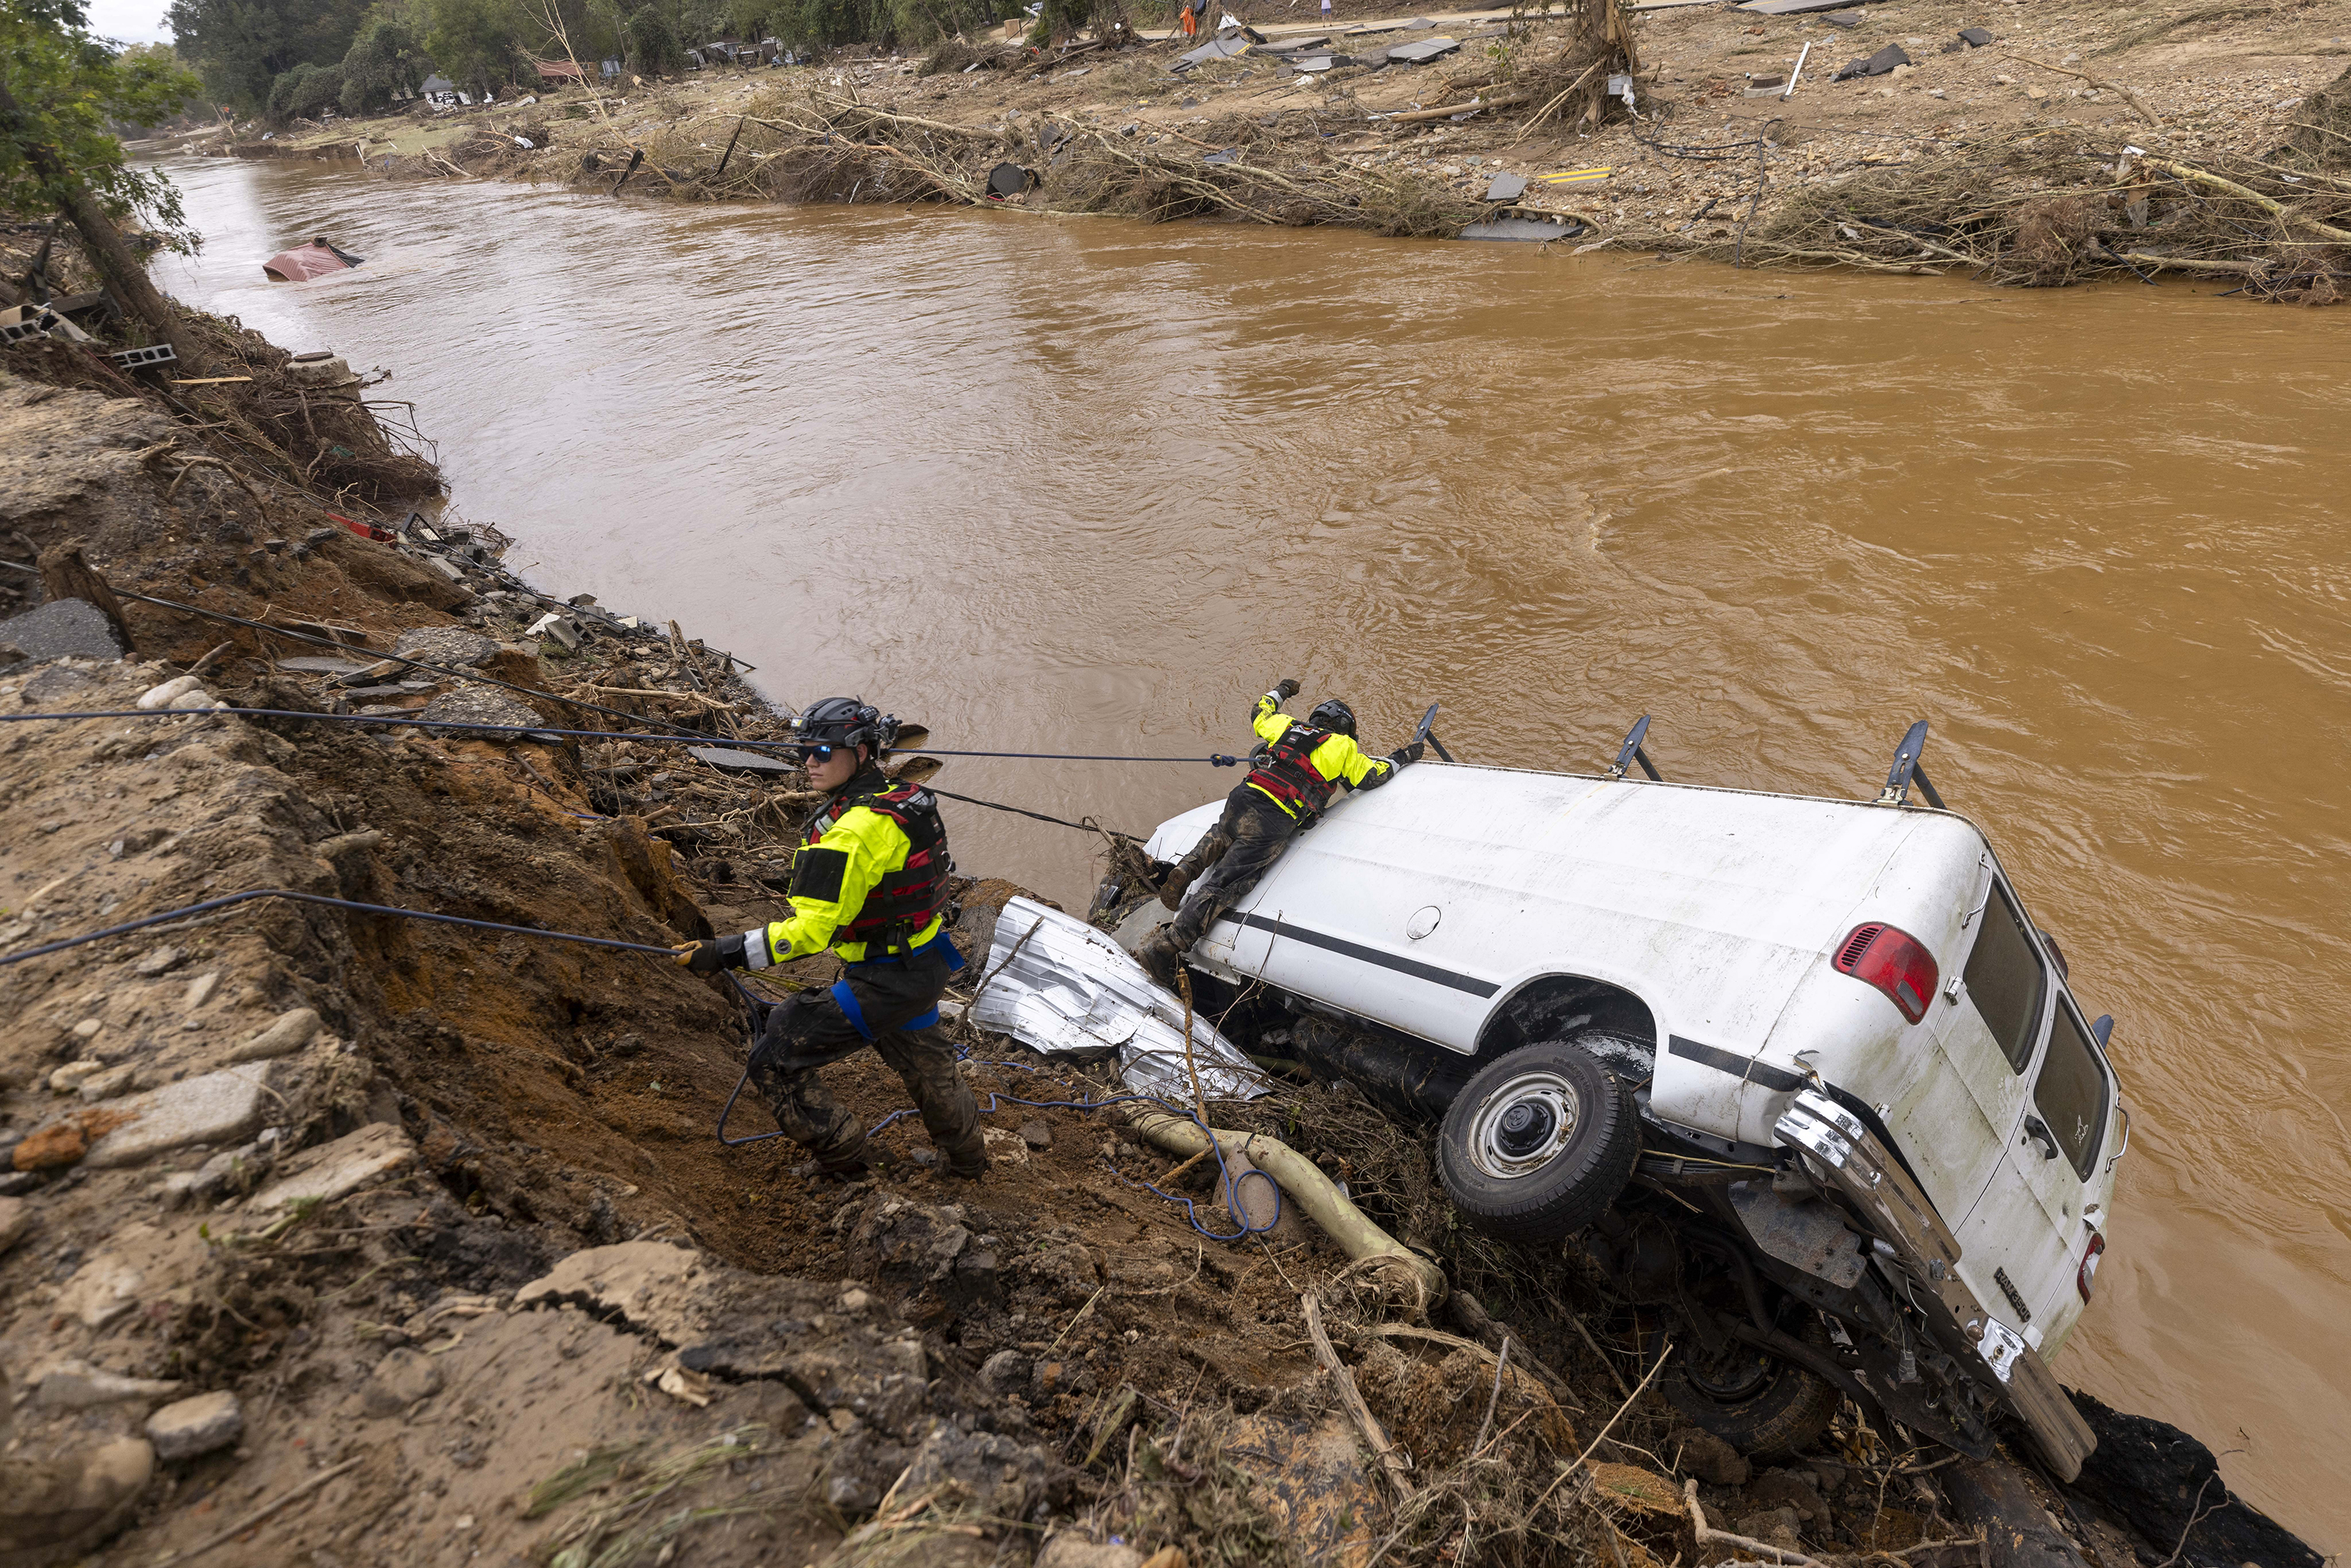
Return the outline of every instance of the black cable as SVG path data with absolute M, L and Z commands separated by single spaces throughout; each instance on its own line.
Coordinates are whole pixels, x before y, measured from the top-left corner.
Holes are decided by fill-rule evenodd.
M 480 920 L 392 906 L 377 905 L 286 889 L 263 889 L 225 896 L 0 956 L 0 967 L 97 941 L 257 899 L 276 898 L 381 915 L 623 950 L 673 956 L 675 948 Z
M 656 735 L 564 728 L 548 726 L 513 726 L 468 721 L 432 721 L 395 715 L 340 714 L 228 706 L 220 708 L 106 710 L 57 713 L 0 714 L 0 723 L 105 718 L 183 718 L 221 715 L 424 728 L 705 745 L 722 748 L 798 751 L 806 743 L 799 741 L 773 741 L 720 737 L 692 731 Z M 1218 768 L 1238 766 L 1238 758 L 1217 754 L 1205 757 L 1152 757 L 976 751 L 938 751 L 926 747 L 907 747 L 905 755 L 1178 764 L 1206 763 Z
M 952 793 L 930 785 L 924 785 L 930 792 L 946 799 L 1019 815 L 1049 823 L 1138 842 L 1143 841 L 1131 835 L 1106 829 L 1090 820 L 1074 822 L 1045 814 Z

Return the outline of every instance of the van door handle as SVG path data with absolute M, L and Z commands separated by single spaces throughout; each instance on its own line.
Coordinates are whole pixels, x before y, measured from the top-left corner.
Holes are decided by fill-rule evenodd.
M 2028 1114 L 2023 1120 L 2023 1134 L 2028 1139 L 2039 1140 L 2045 1145 L 2044 1161 L 2057 1158 L 2060 1151 L 2057 1142 L 2045 1123 L 2036 1115 Z

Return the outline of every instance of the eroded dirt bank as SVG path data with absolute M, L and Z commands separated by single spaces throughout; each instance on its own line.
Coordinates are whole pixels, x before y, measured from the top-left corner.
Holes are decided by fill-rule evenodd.
M 2095 277 L 2221 279 L 2259 298 L 2323 305 L 2341 297 L 2351 239 L 2351 88 L 2342 81 L 2351 10 L 2340 4 L 2059 7 L 2049 0 L 1903 0 L 1823 15 L 1769 16 L 1701 4 L 1624 13 L 1636 115 L 1599 89 L 1627 57 L 1594 39 L 1614 14 L 1599 5 L 1512 30 L 1507 12 L 1345 20 L 1315 29 L 1273 15 L 1238 56 L 1174 71 L 1187 40 L 1055 57 L 997 41 L 903 58 L 843 55 L 819 65 L 535 95 L 522 102 L 230 138 L 239 155 L 361 157 L 374 173 L 400 178 L 517 177 L 684 199 L 982 203 L 1044 213 L 1090 212 L 1368 227 L 1383 233 L 1450 237 L 1473 222 L 1517 215 L 1557 225 L 1526 234 L 1730 262 L 1964 275 L 2011 285 L 2053 286 Z M 1423 64 L 1405 61 L 1432 38 L 1458 46 Z M 1036 183 L 988 184 L 1007 162 Z
M 995 1172 L 975 1189 L 933 1175 L 910 1120 L 882 1133 L 890 1172 L 853 1189 L 814 1187 L 778 1144 L 722 1150 L 709 1130 L 738 1071 L 741 1019 L 726 992 L 655 957 L 268 902 L 0 969 L 7 1365 L 25 1452 L 67 1451 L 210 1394 L 234 1396 L 235 1424 L 167 1416 L 161 1429 L 192 1450 L 165 1459 L 111 1561 L 198 1551 L 267 1563 L 974 1561 L 1132 1563 L 1166 1545 L 1195 1562 L 1699 1562 L 1688 1494 L 1715 1525 L 1821 1556 L 1975 1561 L 1957 1517 L 1948 1466 L 1844 1415 L 1818 1451 L 1752 1465 L 1686 1428 L 1651 1395 L 1617 1412 L 1648 1369 L 1604 1295 L 1560 1260 L 1469 1241 L 1433 1190 L 1422 1138 L 1344 1089 L 1295 1085 L 1229 1120 L 1287 1137 L 1343 1179 L 1379 1221 L 1444 1264 L 1453 1293 L 1426 1307 L 1384 1297 L 1302 1223 L 1243 1249 L 1204 1237 L 1145 1181 L 1193 1197 L 1211 1230 L 1229 1228 L 1196 1166 L 1187 1176 L 1101 1114 L 1044 1103 L 1097 1097 L 1107 1082 L 975 1033 L 969 1076 L 989 1095 Z M 471 538 L 362 538 L 346 523 L 400 525 L 418 474 L 388 451 L 327 495 L 292 481 L 317 453 L 294 434 L 337 412 L 289 383 L 283 354 L 218 327 L 215 339 L 256 382 L 172 394 L 110 383 L 59 346 L 12 349 L 0 394 L 0 519 L 14 562 L 76 545 L 115 588 L 268 623 L 281 634 L 128 599 L 129 658 L 42 650 L 0 672 L 0 714 L 120 709 L 188 674 L 183 699 L 297 712 L 372 709 L 383 728 L 210 716 L 10 724 L 0 737 L 6 952 L 248 888 L 274 887 L 657 946 L 772 913 L 778 845 L 809 803 L 792 778 L 745 780 L 655 747 L 394 728 L 401 716 L 603 729 L 623 722 L 580 701 L 726 734 L 774 733 L 777 718 L 688 632 L 520 592 Z M 2103 1415 L 2108 1465 L 2053 1509 L 2104 1568 L 2176 1554 L 2211 1464 Z M 1377 1477 L 1302 1322 L 1309 1291 L 1380 1426 L 1410 1458 L 1411 1501 Z M 2199 1524 L 2181 1562 L 2308 1561 L 2233 1507 Z M 833 1070 L 844 1099 L 874 1123 L 904 1103 L 875 1061 Z M 984 954 L 1006 884 L 967 888 L 962 945 Z M 41 599 L 35 575 L 12 574 L 19 611 Z M 280 434 L 283 469 L 240 428 Z

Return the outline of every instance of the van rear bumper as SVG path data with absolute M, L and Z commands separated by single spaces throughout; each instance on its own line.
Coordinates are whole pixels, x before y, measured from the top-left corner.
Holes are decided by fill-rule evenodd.
M 1955 1238 L 1897 1159 L 1855 1115 L 1819 1091 L 1800 1091 L 1774 1126 L 1778 1140 L 1802 1152 L 1813 1176 L 1835 1188 L 1894 1252 L 1890 1261 L 1908 1275 L 1911 1301 L 1927 1319 L 1938 1342 L 1998 1395 L 2030 1432 L 2050 1469 L 2064 1481 L 2073 1482 L 2097 1441 L 2038 1352 L 1985 1310 L 1956 1271 L 1961 1252 Z

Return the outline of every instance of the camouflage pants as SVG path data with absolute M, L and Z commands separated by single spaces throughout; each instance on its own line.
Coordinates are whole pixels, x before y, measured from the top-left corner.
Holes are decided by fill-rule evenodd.
M 986 1164 L 976 1100 L 961 1077 L 951 1043 L 937 1024 L 909 1028 L 911 1021 L 933 1014 L 951 972 L 944 958 L 926 955 L 852 968 L 842 983 L 864 1027 L 862 1030 L 833 988 L 799 992 L 772 1009 L 749 1061 L 750 1076 L 771 1108 L 778 1127 L 829 1167 L 852 1166 L 863 1155 L 865 1132 L 855 1115 L 834 1102 L 818 1070 L 828 1063 L 843 1060 L 870 1044 L 901 1079 L 935 1145 L 955 1168 L 968 1171 Z
M 1231 790 L 1220 818 L 1178 864 L 1179 874 L 1186 873 L 1193 885 L 1169 931 L 1177 953 L 1187 952 L 1211 925 L 1249 892 L 1287 847 L 1298 827 L 1296 820 L 1260 791 L 1243 783 Z

